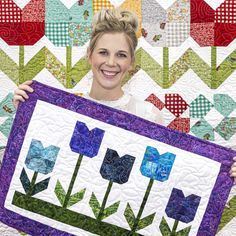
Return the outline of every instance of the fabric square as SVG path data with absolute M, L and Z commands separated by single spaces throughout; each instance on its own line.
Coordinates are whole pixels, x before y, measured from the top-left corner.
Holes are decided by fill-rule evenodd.
M 20 8 L 13 2 L 15 1 L 9 0 L 2 0 L 0 6 L 0 23 L 17 23 L 21 22 L 22 16 L 22 12 Z
M 151 103 L 155 106 L 160 110 L 161 110 L 163 109 L 165 105 L 155 94 L 152 94 L 148 96 L 145 100 Z
M 215 23 L 215 37 L 214 41 L 215 41 L 214 45 L 217 46 L 228 46 L 236 37 L 236 24 L 222 23 Z
M 191 26 L 190 34 L 193 39 L 201 46 L 203 47 L 206 46 L 210 46 L 214 45 L 214 28 L 215 24 L 212 22 L 206 22 L 204 23 L 192 23 Z
M 191 0 L 191 7 L 190 5 L 191 13 L 191 23 L 207 23 L 214 22 L 215 14 L 214 16 L 215 12 L 214 9 L 213 9 L 203 0 Z
M 113 9 L 114 7 L 110 2 L 109 0 L 93 0 L 93 10 L 94 14 L 98 11 L 104 8 L 105 9 Z
M 68 27 L 69 32 L 69 36 L 70 46 L 81 46 L 88 42 L 91 36 L 92 30 L 91 24 L 90 23 L 86 23 L 83 22 L 79 23 L 69 23 L 69 29 Z
M 44 22 L 45 20 L 45 0 L 31 0 L 22 10 L 22 21 L 25 22 Z
M 214 130 L 213 128 L 206 120 L 202 119 L 201 120 L 197 122 L 191 127 L 191 131 L 195 136 L 205 140 L 215 141 Z
M 215 94 L 214 97 L 214 105 L 215 109 L 223 115 L 225 116 L 229 116 L 236 108 L 236 103 L 229 95 L 225 94 Z
M 177 130 L 181 132 L 188 133 L 190 132 L 190 120 L 191 119 L 187 118 L 176 117 L 167 127 L 172 129 Z
M 165 10 L 154 0 L 143 0 L 142 3 L 142 35 L 148 43 L 149 43 L 153 46 L 165 46 L 166 40 L 165 36 L 166 34 L 166 18 L 167 14 Z
M 190 1 L 182 0 L 177 0 L 172 6 L 167 9 L 167 21 L 168 23 L 177 22 L 187 23 L 190 22 Z
M 179 46 L 189 37 L 190 29 L 190 24 L 188 23 L 182 23 L 176 22 L 178 23 L 167 23 L 166 26 L 166 45 L 170 47 L 174 47 Z
M 236 1 L 234 0 L 226 0 L 216 9 L 215 14 L 215 22 L 218 23 L 232 23 L 236 24 Z
M 234 134 L 235 136 L 236 130 L 236 117 L 228 117 L 224 118 L 220 124 L 215 128 L 215 131 L 222 137 L 226 140 L 229 140 Z
M 202 118 L 210 111 L 213 106 L 213 105 L 205 96 L 201 95 L 199 95 L 192 103 L 191 101 L 190 108 L 190 117 L 195 118 Z
M 178 94 L 166 94 L 165 97 L 165 107 L 172 113 L 177 117 L 179 117 L 186 109 L 187 111 L 188 105 L 182 97 Z
M 46 23 L 46 30 L 45 34 L 48 38 L 51 41 L 57 46 L 69 46 L 69 23 Z

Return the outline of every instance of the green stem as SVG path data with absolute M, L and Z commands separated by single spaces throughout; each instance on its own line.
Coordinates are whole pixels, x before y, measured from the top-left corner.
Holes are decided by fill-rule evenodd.
M 217 48 L 214 46 L 212 46 L 211 49 L 211 89 L 216 89 L 218 87 L 217 78 L 217 70 L 216 72 L 217 64 L 217 58 L 216 60 L 217 54 Z
M 163 87 L 164 89 L 169 87 L 169 51 L 168 47 L 163 47 Z
M 171 236 L 175 236 L 176 235 L 176 231 L 179 221 L 177 220 L 175 220 L 171 233 Z
M 70 197 L 74 184 L 76 178 L 79 170 L 80 165 L 82 161 L 83 156 L 84 155 L 80 154 L 76 164 L 76 166 L 74 170 L 74 172 L 71 179 L 68 190 L 66 194 L 65 199 L 63 204 L 63 208 L 66 208 L 68 204 Z
M 35 185 L 38 173 L 39 172 L 34 172 L 30 185 L 29 190 L 26 194 L 27 196 L 31 196 L 33 191 L 34 185 Z
M 22 84 L 24 81 L 24 46 L 19 46 L 19 84 Z
M 134 233 L 136 230 L 138 226 L 139 221 L 141 217 L 142 213 L 144 209 L 149 195 L 154 181 L 153 179 L 150 179 L 149 183 L 144 196 L 143 200 L 141 205 L 137 216 L 134 222 L 134 224 L 132 228 L 131 233 Z
M 106 204 L 108 197 L 112 187 L 113 183 L 112 181 L 109 181 L 109 183 L 104 197 L 103 200 L 99 213 L 97 218 L 100 222 L 102 220 L 103 214 Z
M 68 46 L 66 48 L 66 88 L 72 88 L 72 80 L 71 76 L 72 62 L 72 47 Z

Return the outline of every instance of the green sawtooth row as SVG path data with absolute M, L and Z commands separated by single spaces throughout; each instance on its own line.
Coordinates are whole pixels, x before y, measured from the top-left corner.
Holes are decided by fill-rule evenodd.
M 218 88 L 236 69 L 236 50 L 229 54 L 217 68 L 216 63 L 217 51 L 216 47 L 212 47 L 211 60 L 211 67 L 195 52 L 191 48 L 187 49 L 183 55 L 172 65 L 169 68 L 169 52 L 168 48 L 163 48 L 163 67 L 154 60 L 143 48 L 139 48 L 136 52 L 136 62 L 134 69 L 124 81 L 125 83 L 137 72 L 141 69 L 145 71 L 161 88 L 169 88 L 191 68 L 198 76 L 209 88 L 214 89 Z M 81 58 L 72 68 L 72 48 L 67 46 L 66 61 L 66 66 L 59 61 L 54 54 L 44 47 L 24 66 L 24 46 L 20 46 L 19 61 L 19 66 L 2 50 L 0 50 L 0 61 L 6 62 L 0 64 L 0 69 L 17 85 L 27 80 L 32 79 L 42 70 L 45 68 L 66 88 L 73 88 L 90 70 L 90 66 L 85 58 Z

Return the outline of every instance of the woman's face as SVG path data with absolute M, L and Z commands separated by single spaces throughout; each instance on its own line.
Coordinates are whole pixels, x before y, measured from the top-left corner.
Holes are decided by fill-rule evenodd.
M 116 90 L 121 90 L 122 81 L 126 74 L 132 67 L 132 58 L 129 45 L 127 41 L 126 36 L 122 33 L 105 33 L 96 43 L 95 47 L 92 53 L 88 55 L 89 57 L 89 63 L 91 64 L 93 75 L 93 85 L 95 89 Z

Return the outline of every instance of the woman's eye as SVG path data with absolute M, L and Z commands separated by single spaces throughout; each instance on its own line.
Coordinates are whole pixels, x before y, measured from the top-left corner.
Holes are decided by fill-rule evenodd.
M 100 51 L 99 54 L 104 55 L 108 54 L 107 53 L 106 51 Z
M 118 57 L 127 57 L 126 54 L 120 53 L 119 52 Z

